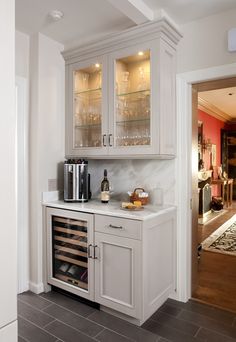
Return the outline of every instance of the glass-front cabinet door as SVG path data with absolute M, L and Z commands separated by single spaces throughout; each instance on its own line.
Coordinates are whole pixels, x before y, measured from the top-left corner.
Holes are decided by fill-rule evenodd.
M 94 281 L 92 255 L 91 244 L 92 246 L 92 215 L 78 213 L 55 209 L 47 209 L 48 221 L 48 241 L 50 241 L 48 247 L 48 271 L 49 269 L 48 279 L 49 283 L 69 291 L 80 295 L 86 298 L 92 299 L 93 293 L 93 287 Z
M 106 148 L 105 143 L 106 122 L 107 104 L 105 67 L 106 68 L 105 62 L 103 58 L 95 58 L 95 59 L 80 63 L 70 66 L 71 69 L 69 74 L 71 79 L 69 80 L 72 90 L 69 94 L 69 96 L 73 95 L 73 100 L 68 102 L 72 104 L 69 110 L 71 114 L 69 124 L 73 129 L 72 135 L 67 133 L 68 144 L 75 154 L 79 155 L 83 150 L 88 155 L 96 153 L 102 154 Z
M 110 131 L 112 130 L 114 135 L 112 141 L 113 149 L 112 153 L 119 154 L 139 154 L 144 152 L 149 153 L 151 149 L 152 139 L 151 132 L 152 134 L 152 86 L 151 57 L 152 53 L 150 47 L 145 46 L 141 47 L 135 47 L 123 50 L 116 53 L 112 54 L 110 62 L 110 68 L 113 68 L 112 76 L 110 81 L 113 85 L 114 92 L 112 95 L 112 106 L 113 117 L 110 123 Z

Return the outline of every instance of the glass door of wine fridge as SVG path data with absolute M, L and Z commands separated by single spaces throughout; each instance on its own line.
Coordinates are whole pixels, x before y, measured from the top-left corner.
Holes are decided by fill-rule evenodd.
M 48 282 L 51 284 L 89 299 L 93 299 L 93 286 L 94 280 L 93 267 L 94 267 L 91 253 L 92 253 L 91 247 L 93 243 L 92 229 L 93 215 L 75 212 L 67 210 L 63 210 L 51 208 L 47 208 L 48 246 Z

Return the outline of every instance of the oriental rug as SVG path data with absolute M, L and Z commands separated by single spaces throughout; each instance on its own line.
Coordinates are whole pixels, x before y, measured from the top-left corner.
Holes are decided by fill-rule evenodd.
M 206 239 L 202 242 L 202 246 L 203 250 L 209 251 L 226 254 L 232 255 L 236 256 L 236 215 L 235 215 L 227 221 L 215 231 Z

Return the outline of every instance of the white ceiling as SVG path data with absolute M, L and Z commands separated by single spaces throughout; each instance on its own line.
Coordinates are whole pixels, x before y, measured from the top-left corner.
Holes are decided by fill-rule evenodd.
M 236 87 L 232 87 L 230 88 L 226 88 L 208 91 L 200 92 L 198 94 L 200 98 L 206 101 L 211 105 L 212 105 L 224 113 L 231 117 L 232 120 L 236 118 Z M 228 95 L 231 94 L 233 95 Z
M 153 14 L 153 18 L 157 17 L 162 9 L 179 25 L 223 11 L 229 10 L 236 7 L 236 0 L 135 0 L 70 0 L 16 0 L 16 29 L 29 34 L 40 32 L 64 44 L 66 49 L 87 42 L 92 41 L 104 36 L 136 25 L 135 18 L 140 17 L 140 12 Z M 53 22 L 48 15 L 50 11 L 55 9 L 60 10 L 65 13 L 63 19 L 57 22 Z

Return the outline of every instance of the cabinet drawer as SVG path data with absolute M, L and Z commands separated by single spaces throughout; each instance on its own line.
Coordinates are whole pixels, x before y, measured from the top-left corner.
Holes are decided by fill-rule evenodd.
M 101 215 L 95 215 L 95 231 L 102 232 L 108 234 L 120 236 L 141 240 L 141 232 L 142 222 L 140 221 L 121 218 Z

